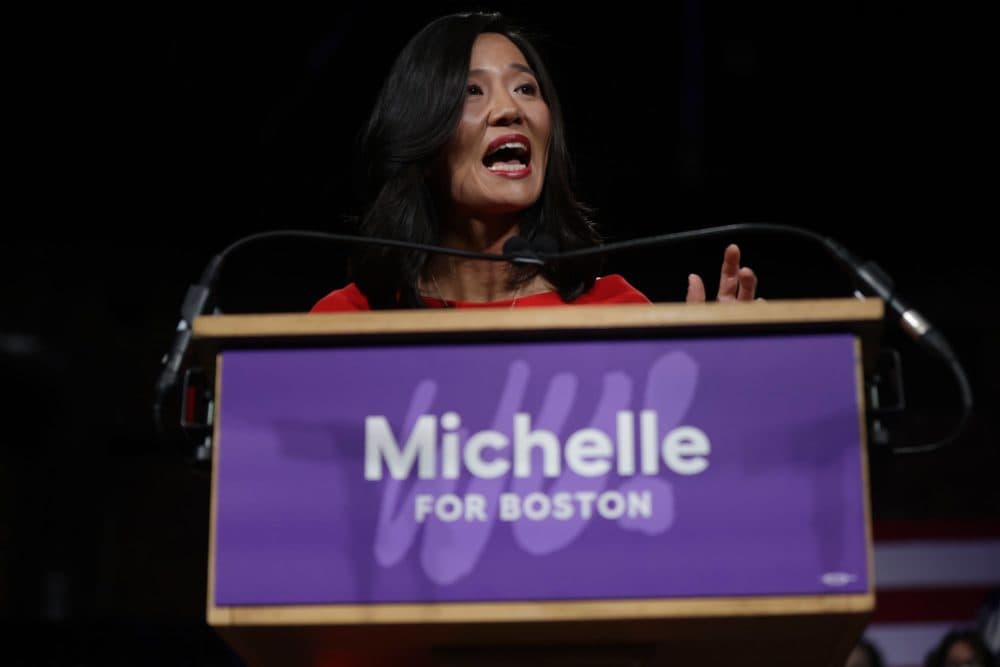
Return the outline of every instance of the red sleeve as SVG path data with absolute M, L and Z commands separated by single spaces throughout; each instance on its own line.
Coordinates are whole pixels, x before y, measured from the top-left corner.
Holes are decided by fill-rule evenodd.
M 368 300 L 360 291 L 353 282 L 348 285 L 328 294 L 318 301 L 311 309 L 310 313 L 327 312 L 364 311 L 371 310 Z

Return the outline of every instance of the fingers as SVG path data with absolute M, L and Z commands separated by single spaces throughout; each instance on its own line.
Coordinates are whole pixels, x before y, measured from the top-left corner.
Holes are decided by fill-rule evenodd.
M 704 284 L 701 278 L 696 274 L 690 274 L 688 277 L 688 285 L 686 297 L 686 303 L 704 303 L 706 300 L 706 293 Z
M 719 302 L 731 302 L 737 299 L 740 284 L 739 279 L 739 271 L 740 251 L 737 245 L 731 244 L 725 248 L 717 298 Z
M 765 301 L 755 295 L 758 281 L 756 275 L 752 269 L 740 266 L 740 248 L 735 244 L 730 244 L 725 248 L 717 297 L 719 302 L 742 302 Z M 688 286 L 685 302 L 690 303 L 704 303 L 706 299 L 706 292 L 704 282 L 698 274 L 689 274 L 688 279 Z
M 732 302 L 737 301 L 746 302 L 755 301 L 757 278 L 753 270 L 748 267 L 740 267 L 740 248 L 735 244 L 730 244 L 725 248 L 717 298 L 719 302 Z
M 737 278 L 739 286 L 737 296 L 737 301 L 751 301 L 755 300 L 755 295 L 757 283 L 757 279 L 753 270 L 747 267 L 743 267 L 739 269 Z

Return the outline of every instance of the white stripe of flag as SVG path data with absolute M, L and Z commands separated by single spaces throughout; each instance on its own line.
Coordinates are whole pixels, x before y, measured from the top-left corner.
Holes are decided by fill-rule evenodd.
M 913 541 L 876 544 L 874 549 L 875 571 L 875 584 L 878 589 L 890 589 L 924 587 L 978 586 L 1000 585 L 1000 540 L 971 541 Z

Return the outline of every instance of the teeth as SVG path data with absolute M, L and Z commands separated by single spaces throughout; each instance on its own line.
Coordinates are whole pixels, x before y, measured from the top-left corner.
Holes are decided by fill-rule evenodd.
M 530 161 L 530 150 L 527 143 L 515 140 L 506 142 L 493 148 L 484 159 L 484 163 L 491 162 L 496 159 L 497 154 L 504 150 L 513 151 L 516 157 L 508 159 L 504 162 L 496 162 L 489 164 L 487 168 L 493 171 L 506 173 L 515 172 L 525 169 Z
M 488 154 L 491 155 L 501 150 L 506 149 L 519 149 L 522 151 L 527 152 L 528 148 L 526 144 L 519 142 L 509 142 L 498 146 L 492 149 Z
M 493 171 L 518 171 L 524 169 L 526 165 L 520 164 L 497 163 L 487 168 Z

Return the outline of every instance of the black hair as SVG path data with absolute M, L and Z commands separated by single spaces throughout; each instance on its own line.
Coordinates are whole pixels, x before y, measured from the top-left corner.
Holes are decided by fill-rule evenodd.
M 982 636 L 977 630 L 970 628 L 959 628 L 948 632 L 928 655 L 925 661 L 925 667 L 945 667 L 948 651 L 958 642 L 966 642 L 971 646 L 979 663 L 984 667 L 997 667 L 997 657 L 987 645 Z
M 592 219 L 592 210 L 576 198 L 572 186 L 572 164 L 566 142 L 564 123 L 556 91 L 541 58 L 525 33 L 496 12 L 473 12 L 447 15 L 433 20 L 410 39 L 393 64 L 358 141 L 356 190 L 363 207 L 356 219 L 361 235 L 430 244 L 440 243 L 441 225 L 433 190 L 427 179 L 428 170 L 458 127 L 466 93 L 469 59 L 475 41 L 481 33 L 496 33 L 506 36 L 518 47 L 536 75 L 542 96 L 549 108 L 552 128 L 548 163 L 540 199 L 524 213 L 518 232 L 530 240 L 543 236 L 555 239 L 561 251 L 591 247 L 601 243 Z M 352 278 L 374 309 L 423 306 L 416 286 L 428 258 L 427 252 L 364 244 L 351 260 Z M 596 255 L 547 267 L 516 267 L 512 272 L 512 284 L 522 284 L 540 273 L 557 289 L 563 301 L 571 301 L 593 285 L 602 264 Z
M 870 640 L 866 638 L 861 638 L 855 646 L 863 652 L 867 659 L 869 667 L 885 667 L 885 663 L 878 647 Z

